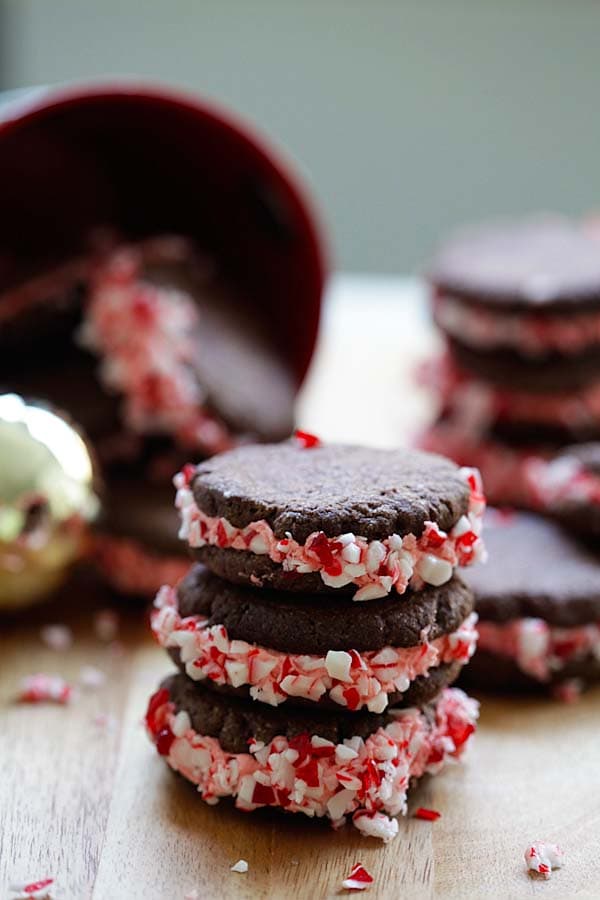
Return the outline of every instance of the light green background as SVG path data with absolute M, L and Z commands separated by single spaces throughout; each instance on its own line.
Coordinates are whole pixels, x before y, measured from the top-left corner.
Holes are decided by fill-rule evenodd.
M 288 150 L 302 167 L 317 196 L 331 234 L 338 266 L 353 270 L 414 271 L 425 260 L 435 242 L 451 225 L 488 216 L 549 209 L 578 213 L 600 205 L 600 2 L 593 0 L 421 0 L 389 2 L 382 0 L 224 0 L 220 2 L 109 0 L 2 0 L 2 86 L 6 88 L 119 72 L 148 76 L 197 89 L 245 113 Z

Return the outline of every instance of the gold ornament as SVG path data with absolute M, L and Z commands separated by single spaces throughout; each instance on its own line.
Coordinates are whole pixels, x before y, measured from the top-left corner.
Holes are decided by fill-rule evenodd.
M 80 432 L 59 414 L 41 403 L 27 402 L 15 394 L 0 394 L 0 609 L 16 608 L 41 601 L 59 586 L 67 576 L 70 566 L 82 556 L 87 547 L 89 525 L 98 514 L 100 505 L 96 490 L 96 474 L 92 455 Z

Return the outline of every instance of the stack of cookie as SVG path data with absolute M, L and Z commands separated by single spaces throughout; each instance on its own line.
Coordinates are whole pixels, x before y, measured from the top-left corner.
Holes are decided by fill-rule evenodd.
M 537 508 L 539 499 L 530 472 L 530 459 L 549 459 L 565 444 L 599 439 L 600 435 L 600 245 L 596 231 L 562 219 L 547 217 L 525 222 L 490 226 L 464 232 L 442 249 L 430 272 L 434 290 L 434 316 L 447 341 L 445 358 L 435 367 L 432 380 L 441 405 L 438 420 L 421 439 L 422 447 L 447 454 L 460 463 L 479 466 L 491 502 Z
M 389 451 L 321 444 L 308 434 L 286 444 L 239 447 L 182 472 L 176 479 L 181 535 L 199 561 L 179 585 L 160 589 L 152 619 L 153 632 L 181 671 L 165 680 L 148 703 L 147 731 L 170 767 L 194 783 L 207 803 L 231 796 L 239 809 L 249 811 L 266 806 L 327 818 L 339 826 L 349 815 L 360 832 L 390 840 L 399 830 L 394 815 L 405 812 L 408 787 L 423 774 L 438 772 L 445 762 L 460 756 L 475 726 L 478 706 L 461 691 L 448 687 L 474 652 L 476 637 L 472 593 L 455 574 L 456 566 L 467 566 L 484 556 L 480 533 L 484 501 L 477 473 L 435 456 L 415 451 Z

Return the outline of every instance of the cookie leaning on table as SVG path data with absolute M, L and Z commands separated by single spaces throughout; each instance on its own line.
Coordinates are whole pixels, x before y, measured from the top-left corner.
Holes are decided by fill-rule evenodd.
M 458 565 L 468 565 L 485 555 L 480 530 L 485 500 L 477 471 L 462 469 L 442 457 L 410 450 L 384 450 L 346 445 L 303 444 L 292 440 L 284 444 L 242 447 L 219 455 L 195 468 L 189 465 L 176 477 L 177 503 L 182 519 L 180 537 L 186 540 L 198 559 L 214 572 L 229 581 L 282 590 L 320 593 L 343 590 L 359 601 L 402 594 L 408 589 L 420 589 L 426 584 L 438 586 L 449 581 Z

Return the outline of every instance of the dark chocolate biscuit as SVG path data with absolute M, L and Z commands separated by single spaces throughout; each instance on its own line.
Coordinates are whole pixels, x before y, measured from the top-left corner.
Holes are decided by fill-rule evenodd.
M 600 257 L 598 240 L 576 223 L 557 217 L 541 217 L 524 222 L 497 222 L 464 230 L 446 243 L 431 266 L 430 278 L 441 291 L 471 302 L 504 311 L 571 311 L 582 307 L 587 310 L 600 308 Z
M 484 533 L 490 560 L 484 565 L 477 565 L 460 573 L 475 595 L 477 611 L 482 621 L 505 622 L 526 617 L 538 617 L 554 626 L 568 628 L 600 621 L 600 557 L 572 538 L 557 524 L 532 514 L 516 513 L 501 515 L 492 512 L 487 518 Z
M 365 603 L 355 603 L 348 598 L 333 598 L 324 603 L 320 597 L 300 596 L 242 587 L 227 583 L 211 574 L 202 565 L 195 565 L 178 587 L 178 606 L 181 617 L 196 615 L 208 618 L 208 625 L 223 624 L 232 640 L 241 640 L 286 653 L 321 655 L 333 650 L 377 651 L 386 646 L 409 647 L 420 645 L 424 628 L 429 641 L 456 630 L 473 610 L 473 594 L 457 576 L 440 587 L 427 586 L 419 592 L 407 592 L 401 599 L 383 598 Z
M 189 714 L 193 727 L 199 734 L 216 738 L 227 753 L 243 753 L 248 751 L 248 742 L 250 738 L 269 743 L 274 737 L 281 735 L 288 738 L 302 734 L 317 735 L 336 744 L 355 736 L 365 738 L 393 720 L 392 714 L 352 713 L 338 711 L 334 716 L 330 710 L 309 709 L 295 709 L 290 717 L 288 709 L 268 707 L 262 704 L 253 704 L 207 690 L 180 674 L 169 676 L 160 686 L 168 691 L 176 710 L 183 709 Z M 433 718 L 435 706 L 425 706 L 422 712 L 428 717 Z
M 330 538 L 350 531 L 369 540 L 384 539 L 393 534 L 421 534 L 427 521 L 436 522 L 442 530 L 449 530 L 468 509 L 469 489 L 455 465 L 442 457 L 410 450 L 385 450 L 345 445 L 323 445 L 306 450 L 290 442 L 282 445 L 248 446 L 231 451 L 200 464 L 193 479 L 192 487 L 197 506 L 210 517 L 224 517 L 239 529 L 257 520 L 265 520 L 279 539 L 289 532 L 302 544 L 311 533 L 322 530 Z

